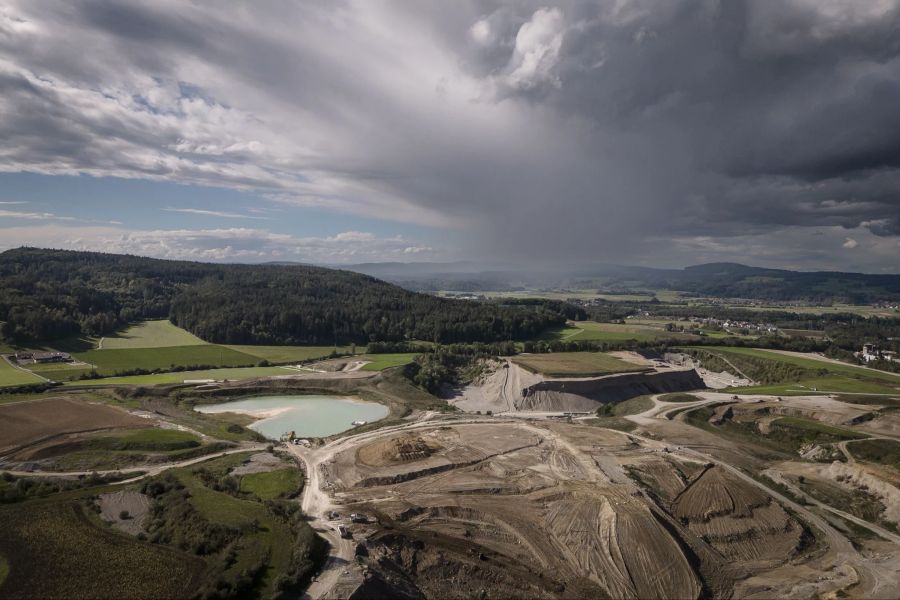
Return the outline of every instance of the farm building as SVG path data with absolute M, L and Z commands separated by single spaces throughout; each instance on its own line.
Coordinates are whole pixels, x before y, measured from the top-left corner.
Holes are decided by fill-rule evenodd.
M 71 355 L 65 352 L 22 352 L 15 355 L 17 361 L 32 361 L 36 363 L 70 362 L 72 359 Z

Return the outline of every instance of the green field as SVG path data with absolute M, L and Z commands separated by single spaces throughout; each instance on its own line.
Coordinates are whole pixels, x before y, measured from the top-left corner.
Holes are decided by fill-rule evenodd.
M 650 396 L 640 396 L 614 404 L 604 404 L 596 411 L 598 417 L 622 417 L 637 414 L 653 408 L 654 404 Z
M 302 474 L 295 468 L 287 468 L 267 472 L 248 474 L 241 477 L 240 491 L 254 495 L 261 500 L 270 500 L 282 497 L 287 497 L 299 493 L 302 483 Z
M 45 380 L 29 372 L 18 369 L 9 364 L 4 358 L 0 357 L 0 387 L 10 387 L 41 383 Z
M 362 370 L 371 371 L 379 371 L 390 368 L 403 366 L 412 362 L 418 354 L 416 353 L 395 353 L 393 354 L 387 353 L 385 354 L 380 354 L 364 355 L 357 358 L 360 360 L 372 361 L 362 367 Z
M 148 371 L 168 371 L 175 368 L 211 366 L 230 368 L 255 366 L 265 360 L 271 363 L 295 363 L 326 358 L 334 352 L 349 355 L 354 347 L 312 346 L 220 345 L 210 344 L 165 320 L 153 320 L 137 323 L 120 332 L 102 339 L 102 348 L 95 348 L 101 342 L 93 338 L 83 338 L 60 341 L 54 349 L 69 350 L 78 362 L 29 365 L 27 369 L 54 381 L 69 382 L 82 381 L 80 377 L 96 371 L 99 375 L 108 377 L 140 369 Z M 248 371 L 238 374 L 195 375 L 185 376 L 181 374 L 149 380 L 145 383 L 179 383 L 186 378 L 199 378 L 232 379 L 286 373 L 274 371 L 255 375 Z M 15 379 L 16 383 L 4 383 L 5 371 L 0 364 L 0 385 L 17 385 L 41 381 L 23 372 L 8 374 L 11 380 Z
M 608 354 L 596 352 L 571 352 L 567 353 L 531 354 L 519 354 L 511 360 L 525 369 L 534 373 L 538 373 L 551 377 L 588 377 L 627 372 L 638 372 L 647 371 L 646 367 L 627 362 Z
M 684 393 L 670 393 L 660 396 L 658 399 L 662 401 L 669 402 L 683 402 L 685 403 L 699 401 L 701 400 L 701 398 L 692 394 Z
M 698 348 L 728 355 L 748 356 L 795 365 L 804 368 L 813 370 L 824 369 L 832 373 L 852 377 L 859 377 L 900 385 L 900 375 L 848 364 L 842 364 L 826 360 L 822 360 L 812 357 L 808 358 L 780 353 L 763 349 L 751 348 L 704 346 Z
M 666 331 L 662 325 L 648 324 L 625 324 L 603 323 L 588 321 L 580 321 L 564 327 L 546 332 L 539 339 L 546 341 L 582 341 L 619 342 L 631 340 L 648 341 L 662 338 L 675 339 L 697 338 L 693 335 Z
M 229 368 L 178 372 L 118 377 L 110 377 L 94 380 L 74 381 L 64 384 L 68 386 L 95 385 L 142 385 L 179 384 L 187 380 L 202 380 L 206 379 L 235 381 L 280 375 L 296 375 L 302 372 L 284 367 L 249 367 L 247 368 Z
M 176 367 L 186 367 L 212 365 L 226 367 L 234 367 L 254 365 L 259 362 L 258 358 L 223 346 L 213 345 L 187 346 L 154 348 L 104 349 L 74 354 L 78 360 L 96 366 L 96 372 L 104 376 L 112 376 L 137 369 L 143 369 L 148 371 L 172 369 Z M 93 372 L 91 367 L 76 369 L 68 365 L 55 370 L 48 370 L 41 373 L 46 377 L 59 381 L 77 381 L 79 374 Z
M 226 345 L 227 348 L 274 363 L 286 363 L 299 362 L 316 359 L 327 358 L 333 351 L 342 354 L 351 354 L 352 346 L 342 346 L 338 347 L 330 346 L 267 346 L 245 345 Z
M 92 439 L 89 445 L 93 447 L 111 450 L 130 450 L 167 451 L 184 449 L 198 446 L 202 443 L 199 438 L 192 433 L 171 429 L 149 428 L 126 432 L 115 436 L 106 435 L 98 436 Z
M 731 364 L 752 379 L 759 381 L 762 385 L 727 389 L 736 393 L 749 394 L 795 395 L 809 393 L 827 393 L 900 394 L 900 375 L 809 357 L 790 355 L 756 348 L 721 347 L 707 346 L 693 349 L 711 354 L 714 360 L 727 360 L 730 364 L 711 365 L 715 371 L 720 368 L 732 371 Z
M 198 345 L 203 345 L 207 343 L 185 330 L 176 326 L 167 320 L 152 320 L 138 323 L 129 327 L 125 330 L 102 338 L 98 345 L 104 349 L 149 348 L 170 347 Z

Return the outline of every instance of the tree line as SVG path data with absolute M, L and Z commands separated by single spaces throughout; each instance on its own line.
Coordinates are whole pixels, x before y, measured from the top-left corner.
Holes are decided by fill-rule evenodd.
M 139 319 L 166 318 L 205 340 L 216 343 L 292 345 L 339 345 L 420 340 L 438 343 L 485 342 L 528 339 L 551 327 L 563 325 L 571 309 L 562 303 L 497 303 L 447 299 L 411 292 L 371 277 L 346 271 L 299 265 L 260 265 L 216 264 L 163 260 L 112 254 L 22 248 L 0 253 L 0 336 L 11 342 L 47 341 L 77 335 L 105 335 Z

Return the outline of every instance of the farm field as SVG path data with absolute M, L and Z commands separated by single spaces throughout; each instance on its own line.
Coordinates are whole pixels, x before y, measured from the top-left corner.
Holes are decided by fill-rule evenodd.
M 29 372 L 18 369 L 9 364 L 4 358 L 0 357 L 0 388 L 5 387 L 10 387 L 41 383 L 45 380 Z
M 150 371 L 171 369 L 175 367 L 186 367 L 212 365 L 226 367 L 245 367 L 259 363 L 259 358 L 223 346 L 213 345 L 195 345 L 189 346 L 154 348 L 135 348 L 94 350 L 75 354 L 74 357 L 97 368 L 88 367 L 76 368 L 65 366 L 55 370 L 42 371 L 42 376 L 59 381 L 75 381 L 83 373 L 89 373 L 94 370 L 102 376 L 114 376 L 119 373 L 140 369 Z
M 40 461 L 42 469 L 50 471 L 97 471 L 114 470 L 131 466 L 184 460 L 220 451 L 224 448 L 224 444 L 216 442 L 204 445 L 200 438 L 190 433 L 171 429 L 150 428 L 134 431 L 106 431 L 96 434 L 83 434 L 75 436 L 67 436 L 57 441 L 52 441 L 25 449 L 14 458 L 18 461 Z
M 416 353 L 388 353 L 384 354 L 380 354 L 364 355 L 357 358 L 360 360 L 372 361 L 362 367 L 362 370 L 369 371 L 381 371 L 390 368 L 403 366 L 412 362 L 418 354 Z
M 151 422 L 110 406 L 85 402 L 67 398 L 49 398 L 32 402 L 0 405 L 0 451 L 9 450 L 18 446 L 61 434 L 117 428 L 142 428 L 151 426 Z
M 529 371 L 542 374 L 549 377 L 588 377 L 621 373 L 647 371 L 646 367 L 630 363 L 611 355 L 597 352 L 571 352 L 569 353 L 530 354 L 518 355 L 512 359 L 513 362 Z
M 584 341 L 617 342 L 630 340 L 647 341 L 661 338 L 678 339 L 684 339 L 697 338 L 692 335 L 665 331 L 662 326 L 603 323 L 588 321 L 579 321 L 562 328 L 546 332 L 540 339 L 547 341 Z
M 195 345 L 206 345 L 206 342 L 167 320 L 148 320 L 131 326 L 120 332 L 104 337 L 98 342 L 98 346 L 104 349 L 149 348 L 188 346 Z
M 5 525 L 0 530 L 0 552 L 9 563 L 9 574 L 0 591 L 1 596 L 11 598 L 63 598 L 76 597 L 73 592 L 93 597 L 124 598 L 157 598 L 187 597 L 196 592 L 204 565 L 200 559 L 168 548 L 139 541 L 93 523 L 79 502 L 70 501 L 59 503 L 27 503 L 0 507 L 0 517 Z
M 897 317 L 898 311 L 867 305 L 836 304 L 829 306 L 784 305 L 774 304 L 763 305 L 733 304 L 727 304 L 729 308 L 748 310 L 762 313 L 769 312 L 791 312 L 800 314 L 821 315 L 847 313 L 854 314 L 865 317 L 875 316 L 882 317 Z M 698 306 L 719 306 L 719 302 L 711 302 L 697 301 L 690 304 Z
M 695 352 L 707 353 L 707 357 L 715 361 L 725 361 L 714 365 L 715 369 L 740 370 L 742 374 L 760 383 L 760 385 L 734 388 L 728 390 L 744 394 L 798 395 L 827 392 L 854 394 L 900 394 L 900 375 L 865 368 L 817 358 L 752 348 L 706 346 L 693 348 Z
M 334 352 L 341 354 L 351 354 L 352 346 L 267 346 L 245 345 L 225 345 L 226 348 L 275 363 L 287 363 L 326 358 Z
M 233 381 L 280 375 L 296 375 L 302 373 L 294 369 L 277 367 L 257 367 L 212 369 L 117 377 L 67 382 L 66 386 L 103 385 L 142 385 L 179 384 L 187 380 L 201 380 L 205 379 Z
M 860 377 L 900 385 L 900 374 L 895 374 L 859 366 L 839 363 L 814 357 L 804 357 L 761 349 L 753 348 L 702 346 L 698 348 L 730 355 L 747 356 L 794 365 L 808 369 L 825 369 L 831 373 L 852 377 Z

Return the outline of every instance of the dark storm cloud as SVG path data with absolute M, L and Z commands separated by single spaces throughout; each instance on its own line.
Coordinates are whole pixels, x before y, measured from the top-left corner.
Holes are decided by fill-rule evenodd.
M 615 0 L 596 2 L 385 2 L 184 4 L 180 2 L 125 3 L 82 0 L 77 2 L 12 3 L 0 13 L 0 134 L 7 143 L 0 153 L 7 170 L 145 177 L 258 190 L 277 201 L 454 228 L 461 253 L 489 253 L 532 260 L 628 262 L 633 257 L 671 263 L 693 262 L 696 247 L 723 253 L 728 237 L 746 236 L 742 248 L 773 264 L 842 265 L 850 249 L 856 264 L 896 268 L 900 214 L 900 1 L 786 0 L 782 2 Z M 805 248 L 772 234 L 780 230 L 823 234 L 797 237 Z

